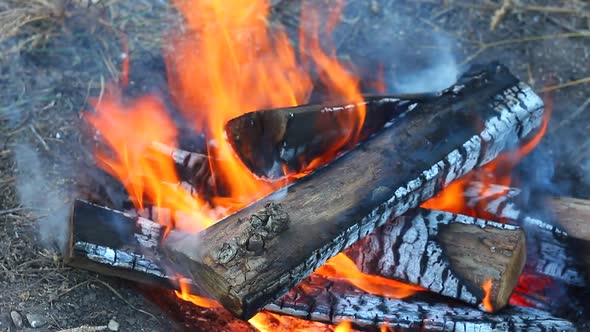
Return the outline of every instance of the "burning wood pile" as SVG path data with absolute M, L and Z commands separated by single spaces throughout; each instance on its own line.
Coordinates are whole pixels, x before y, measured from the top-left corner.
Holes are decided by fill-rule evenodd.
M 172 37 L 166 55 L 170 101 L 151 94 L 131 101 L 113 86 L 92 104 L 95 110 L 86 115 L 101 142 L 96 155 L 99 166 L 125 186 L 129 199 L 108 204 L 106 199 L 95 196 L 74 202 L 66 260 L 70 265 L 139 282 L 176 289 L 179 297 L 204 307 L 222 307 L 261 330 L 287 328 L 272 326 L 271 318 L 282 315 L 349 328 L 372 330 L 575 330 L 573 323 L 550 314 L 556 305 L 545 287 L 557 283 L 581 288 L 586 285 L 580 268 L 568 251 L 570 240 L 587 247 L 590 240 L 583 218 L 588 204 L 563 198 L 550 200 L 560 225 L 527 214 L 527 198 L 504 177 L 543 137 L 551 106 L 498 62 L 470 68 L 450 87 L 441 92 L 410 95 L 362 94 L 359 81 L 320 46 L 318 36 L 301 34 L 299 62 L 284 33 L 269 34 L 260 14 L 268 10 L 266 2 L 253 2 L 247 12 L 215 7 L 208 0 L 198 4 L 177 0 L 176 4 L 186 19 L 187 29 Z M 305 65 L 320 73 L 318 82 L 327 92 L 323 103 L 306 104 L 314 85 Z M 183 133 L 192 130 L 206 142 L 201 148 L 188 148 Z M 306 19 L 317 33 L 320 19 L 313 9 L 305 9 Z

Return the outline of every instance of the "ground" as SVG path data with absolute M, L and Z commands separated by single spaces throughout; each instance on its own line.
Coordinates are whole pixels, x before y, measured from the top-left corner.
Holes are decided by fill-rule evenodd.
M 177 307 L 173 295 L 122 281 L 70 268 L 61 261 L 55 238 L 63 235 L 69 204 L 76 195 L 93 193 L 104 176 L 95 169 L 91 156 L 92 135 L 80 114 L 88 108 L 88 98 L 99 96 L 108 82 L 119 79 L 124 43 L 128 41 L 133 94 L 161 87 L 165 77 L 160 45 L 167 27 L 178 23 L 178 18 L 164 1 L 153 0 L 131 1 L 28 1 L 8 0 L 0 4 L 0 233 L 0 331 L 9 329 L 11 311 L 40 315 L 45 322 L 44 329 L 59 330 L 88 326 L 105 326 L 114 319 L 123 331 L 211 330 L 246 328 L 223 316 L 218 325 L 211 325 L 197 315 L 183 315 L 188 306 Z M 526 161 L 532 165 L 527 174 L 542 189 L 577 197 L 590 198 L 590 140 L 586 138 L 590 123 L 590 6 L 582 0 L 542 1 L 472 1 L 432 0 L 410 1 L 376 0 L 352 2 L 344 8 L 344 24 L 335 31 L 334 40 L 342 58 L 354 64 L 357 71 L 366 74 L 374 71 L 377 62 L 383 63 L 386 82 L 391 92 L 407 92 L 428 89 L 450 83 L 454 75 L 472 63 L 499 60 L 538 91 L 552 93 L 553 111 L 547 135 L 538 151 Z M 275 19 L 292 28 L 295 0 L 281 0 L 272 11 Z M 203 311 L 202 317 L 217 317 L 217 313 Z

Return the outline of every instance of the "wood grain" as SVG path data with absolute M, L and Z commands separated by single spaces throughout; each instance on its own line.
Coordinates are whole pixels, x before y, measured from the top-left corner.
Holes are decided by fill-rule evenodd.
M 506 305 L 513 290 L 517 284 L 525 263 L 526 251 L 525 234 L 517 227 L 435 210 L 419 209 L 387 223 L 345 251 L 347 255 L 355 260 L 363 272 L 398 280 L 423 287 L 435 293 L 461 300 L 467 303 L 475 305 L 481 304 L 485 294 L 481 286 L 488 280 L 492 281 L 491 301 L 493 310 L 499 310 Z
M 583 271 L 585 269 L 590 272 L 590 260 L 585 259 L 587 250 L 576 251 L 572 249 L 571 244 L 583 247 L 586 240 L 575 238 L 584 237 L 584 231 L 576 231 L 576 224 L 580 223 L 587 205 L 579 201 L 566 198 L 550 199 L 546 207 L 553 211 L 553 218 L 548 213 L 545 221 L 526 212 L 529 203 L 526 195 L 522 194 L 521 189 L 491 184 L 485 184 L 475 181 L 468 184 L 464 193 L 467 206 L 472 207 L 477 206 L 489 215 L 489 218 L 521 226 L 527 235 L 527 261 L 525 270 L 547 276 L 571 286 L 586 287 L 587 281 Z M 571 227 L 572 232 L 566 232 L 566 227 Z

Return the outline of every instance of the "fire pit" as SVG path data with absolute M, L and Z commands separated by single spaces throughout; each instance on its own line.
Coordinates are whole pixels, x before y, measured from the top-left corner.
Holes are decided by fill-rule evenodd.
M 81 193 L 71 206 L 64 261 L 69 266 L 131 281 L 157 303 L 180 316 L 194 315 L 201 322 L 225 321 L 227 329 L 290 330 L 442 331 L 447 330 L 516 331 L 576 331 L 576 325 L 565 312 L 584 307 L 574 298 L 559 298 L 562 294 L 587 288 L 585 273 L 590 263 L 573 255 L 572 250 L 590 248 L 587 201 L 534 192 L 513 173 L 547 133 L 554 96 L 536 90 L 497 60 L 464 67 L 451 85 L 439 90 L 390 93 L 378 65 L 370 76 L 378 78 L 370 82 L 350 64 L 337 57 L 331 33 L 342 14 L 341 4 L 323 11 L 308 4 L 302 6 L 297 39 L 266 23 L 270 6 L 265 0 L 248 3 L 179 0 L 172 3 L 183 18 L 182 29 L 167 32 L 163 47 L 167 86 L 155 92 L 135 91 L 129 80 L 131 63 L 125 57 L 120 80 L 106 84 L 84 113 L 87 138 L 94 142 L 94 162 L 106 180 L 97 191 Z

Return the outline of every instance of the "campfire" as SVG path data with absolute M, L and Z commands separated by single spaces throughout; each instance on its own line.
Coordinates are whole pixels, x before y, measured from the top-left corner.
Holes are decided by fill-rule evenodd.
M 584 276 L 568 252 L 571 240 L 587 246 L 590 236 L 579 231 L 578 215 L 586 203 L 565 198 L 533 197 L 551 207 L 560 225 L 531 213 L 525 186 L 519 189 L 510 175 L 523 157 L 530 153 L 544 136 L 551 111 L 551 96 L 540 96 L 499 62 L 472 66 L 443 91 L 418 91 L 414 94 L 387 94 L 383 81 L 366 83 L 354 74 L 351 65 L 339 61 L 330 42 L 330 33 L 338 22 L 342 3 L 326 14 L 306 5 L 302 10 L 302 27 L 295 48 L 284 31 L 267 26 L 268 1 L 178 1 L 173 2 L 185 20 L 183 28 L 168 33 L 164 47 L 168 90 L 132 97 L 127 94 L 129 72 L 93 100 L 85 118 L 97 142 L 95 163 L 125 188 L 128 198 L 115 202 L 97 194 L 81 197 L 73 205 L 66 259 L 69 265 L 160 287 L 159 292 L 174 290 L 179 302 L 188 301 L 197 306 L 225 310 L 261 331 L 311 329 L 362 330 L 573 330 L 575 325 L 550 313 L 553 304 L 548 295 L 556 284 L 585 286 Z

